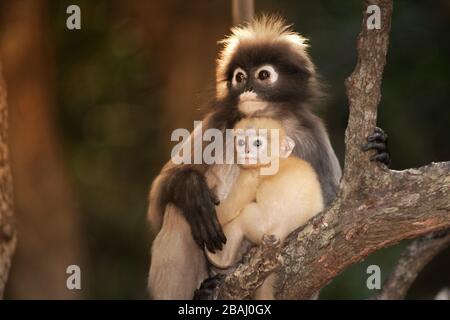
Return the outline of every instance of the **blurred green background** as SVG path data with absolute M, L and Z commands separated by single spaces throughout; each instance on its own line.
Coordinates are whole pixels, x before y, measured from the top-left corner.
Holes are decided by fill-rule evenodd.
M 201 119 L 204 110 L 202 106 L 214 88 L 214 60 L 218 50 L 217 41 L 227 34 L 231 23 L 230 1 L 182 0 L 157 1 L 90 0 L 50 1 L 21 0 L 0 3 L 0 28 L 2 56 L 9 93 L 13 174 L 16 181 L 16 196 L 19 236 L 36 233 L 34 237 L 25 236 L 20 241 L 6 298 L 145 298 L 151 239 L 146 221 L 147 196 L 150 184 L 170 155 L 170 132 L 177 127 L 192 129 L 193 121 Z M 450 135 L 450 1 L 417 1 L 395 0 L 389 52 L 383 83 L 378 125 L 388 133 L 393 169 L 402 169 L 450 159 L 449 139 Z M 296 1 L 256 0 L 256 12 L 280 13 L 303 35 L 310 39 L 310 53 L 328 88 L 329 99 L 315 110 L 326 122 L 333 145 L 342 164 L 348 102 L 345 95 L 344 80 L 353 70 L 356 60 L 355 41 L 361 25 L 361 1 L 306 0 Z M 322 298 L 366 298 L 375 293 L 366 288 L 366 267 L 371 264 L 379 265 L 385 280 L 405 243 L 376 253 L 350 268 L 323 290 Z M 450 286 L 450 250 L 441 254 L 426 268 L 410 291 L 409 298 L 432 298 L 443 286 Z M 78 263 L 82 269 L 83 289 L 75 294 L 65 289 L 65 266 Z M 82 30 L 71 31 L 66 28 L 66 8 L 72 4 L 80 5 L 82 15 Z M 54 184 L 68 186 L 55 188 L 55 192 L 43 192 L 52 182 L 43 174 L 30 182 L 29 176 L 46 170 L 60 173 Z M 51 207 L 57 199 L 65 199 L 57 208 Z M 27 101 L 23 92 L 34 92 Z M 31 251 L 27 241 L 36 245 Z M 50 224 L 67 215 L 61 222 Z M 33 190 L 24 190 L 32 184 Z M 58 270 L 51 274 L 45 270 Z

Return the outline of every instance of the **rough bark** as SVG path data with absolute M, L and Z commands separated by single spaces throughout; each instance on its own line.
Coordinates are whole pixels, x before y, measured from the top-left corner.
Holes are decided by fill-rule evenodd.
M 243 258 L 243 263 L 234 270 L 234 276 L 228 279 L 229 290 L 221 290 L 218 294 L 218 299 L 234 299 L 237 295 L 243 298 L 250 298 L 254 292 L 255 288 L 259 287 L 263 283 L 265 278 L 280 267 L 282 262 L 282 258 L 279 253 L 280 247 L 280 241 L 272 236 L 265 235 L 262 242 L 261 246 L 264 250 L 260 250 L 256 247 L 251 248 L 245 255 Z
M 2 75 L 1 61 L 0 64 L 0 300 L 3 296 L 5 287 L 7 281 L 12 258 L 16 247 L 16 238 L 15 223 L 13 215 L 13 190 L 11 172 L 9 164 L 9 153 L 7 143 L 8 115 L 5 86 Z
M 399 260 L 383 286 L 382 292 L 376 298 L 382 300 L 404 299 L 408 291 L 408 290 L 424 267 L 440 252 L 450 245 L 450 229 L 431 233 L 415 240 L 403 251 Z
M 5 80 L 8 86 L 8 99 L 10 119 L 9 137 L 11 149 L 11 166 L 14 178 L 17 227 L 20 238 L 10 276 L 7 294 L 8 298 L 23 299 L 66 299 L 79 297 L 80 291 L 66 289 L 66 267 L 72 264 L 82 265 L 78 224 L 79 215 L 64 163 L 59 135 L 54 119 L 57 109 L 56 98 L 54 94 L 54 70 L 52 50 L 53 41 L 48 14 L 47 0 L 21 0 L 1 3 L 0 13 L 1 21 L 0 48 L 2 52 Z
M 303 299 L 310 298 L 333 279 L 352 264 L 359 261 L 373 252 L 408 238 L 414 238 L 431 232 L 450 227 L 450 162 L 434 163 L 419 168 L 400 171 L 388 170 L 385 166 L 369 161 L 371 153 L 362 151 L 361 147 L 376 125 L 377 107 L 381 97 L 380 89 L 388 45 L 392 7 L 392 0 L 365 0 L 363 8 L 363 17 L 362 28 L 357 41 L 358 61 L 355 69 L 346 82 L 347 94 L 349 101 L 349 119 L 345 137 L 346 148 L 344 172 L 337 198 L 330 206 L 287 239 L 281 249 L 282 266 L 279 272 L 276 297 L 280 299 Z M 236 270 L 248 267 L 245 263 L 228 276 L 219 290 L 219 296 L 234 299 L 246 298 L 261 282 L 268 272 L 260 272 L 251 279 L 252 288 L 246 287 L 242 289 L 236 287 L 243 275 Z M 366 7 L 376 3 L 381 9 L 381 29 L 369 30 L 366 26 L 367 16 Z M 254 252 L 262 257 L 266 257 L 267 246 L 258 246 Z

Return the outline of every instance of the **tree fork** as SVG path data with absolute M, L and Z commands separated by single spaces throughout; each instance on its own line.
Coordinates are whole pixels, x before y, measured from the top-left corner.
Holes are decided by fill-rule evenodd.
M 279 251 L 273 252 L 275 247 L 263 242 L 251 252 L 265 261 L 244 261 L 234 272 L 227 276 L 218 290 L 218 298 L 237 299 L 249 298 L 255 290 L 272 271 L 279 269 L 276 293 L 277 299 L 307 299 L 313 297 L 317 292 L 348 267 L 377 250 L 399 242 L 405 239 L 418 237 L 434 231 L 450 228 L 450 162 L 434 163 L 419 168 L 400 171 L 390 170 L 381 164 L 370 162 L 370 153 L 362 151 L 361 147 L 376 125 L 377 109 L 381 96 L 380 88 L 386 59 L 393 6 L 391 0 L 364 0 L 362 28 L 357 40 L 358 58 L 356 68 L 345 82 L 349 101 L 349 119 L 345 137 L 346 150 L 344 171 L 337 197 L 333 203 L 304 226 L 289 236 Z M 368 14 L 366 10 L 369 5 L 376 5 L 380 8 L 381 18 L 381 28 L 368 30 L 367 25 Z M 239 286 L 246 282 L 245 288 Z

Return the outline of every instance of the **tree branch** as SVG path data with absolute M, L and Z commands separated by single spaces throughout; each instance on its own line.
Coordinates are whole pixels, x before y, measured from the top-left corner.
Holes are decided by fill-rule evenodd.
M 281 249 L 282 264 L 277 283 L 277 299 L 302 299 L 310 298 L 339 274 L 352 264 L 359 261 L 373 252 L 408 238 L 414 238 L 437 230 L 450 228 L 450 162 L 435 163 L 419 168 L 400 171 L 389 170 L 383 166 L 369 161 L 370 155 L 360 149 L 366 138 L 373 130 L 376 124 L 377 108 L 381 96 L 380 89 L 388 45 L 392 7 L 392 0 L 364 0 L 362 28 L 357 40 L 358 60 L 355 70 L 346 81 L 347 94 L 350 102 L 350 110 L 345 142 L 346 148 L 344 173 L 337 198 L 329 207 L 288 238 Z M 236 285 L 242 283 L 240 274 L 235 272 L 228 276 L 219 289 L 219 297 L 238 299 L 245 298 L 262 283 L 263 274 L 246 286 L 245 293 L 235 289 Z M 366 8 L 373 3 L 381 8 L 381 28 L 370 30 L 366 27 L 368 15 Z M 254 252 L 261 257 L 268 257 L 268 247 L 263 245 L 256 248 Z M 237 268 L 252 268 L 245 263 Z M 237 294 L 226 295 L 231 292 Z
M 254 0 L 232 0 L 232 15 L 233 23 L 234 25 L 238 25 L 252 20 L 254 15 Z
M 228 289 L 226 290 L 220 290 L 218 298 L 231 300 L 236 299 L 244 299 L 251 298 L 256 288 L 260 286 L 268 275 L 269 275 L 280 267 L 282 259 L 279 253 L 280 249 L 280 241 L 273 236 L 265 235 L 260 246 L 251 248 L 245 255 L 243 259 L 243 263 L 237 267 L 227 281 Z
M 449 229 L 429 234 L 415 240 L 403 251 L 399 260 L 383 286 L 382 292 L 376 298 L 381 300 L 404 299 L 410 287 L 420 272 L 436 255 L 450 245 L 450 229 Z
M 1 62 L 0 65 L 0 300 L 3 296 L 5 286 L 7 281 L 12 258 L 16 245 L 16 239 L 15 224 L 13 218 L 13 210 L 12 181 L 11 172 L 9 164 L 9 159 L 7 143 L 8 114 L 7 109 L 5 84 L 2 77 Z

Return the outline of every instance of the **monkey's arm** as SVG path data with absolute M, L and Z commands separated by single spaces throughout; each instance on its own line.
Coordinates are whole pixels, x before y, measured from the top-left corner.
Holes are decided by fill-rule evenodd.
M 241 170 L 241 171 L 228 196 L 223 200 L 217 208 L 217 213 L 220 224 L 223 226 L 227 224 L 238 216 L 243 208 L 249 203 L 254 201 L 256 197 L 256 191 L 259 180 L 259 175 L 257 170 Z
M 246 206 L 254 201 L 256 197 L 256 192 L 259 181 L 259 176 L 258 169 L 254 170 L 241 170 L 229 194 L 220 204 L 217 208 L 217 212 L 218 218 L 223 228 L 227 241 L 221 251 L 213 252 L 206 250 L 207 257 L 212 264 L 219 268 L 227 268 L 235 263 L 237 254 L 244 236 L 243 226 L 245 224 L 240 217 Z
M 250 202 L 241 210 L 239 215 L 233 220 L 224 226 L 224 232 L 227 238 L 227 242 L 221 251 L 214 253 L 207 251 L 206 252 L 208 259 L 215 267 L 225 269 L 235 264 L 240 258 L 238 255 L 244 237 L 248 239 L 255 244 L 260 243 L 264 234 L 268 234 L 274 230 L 273 219 L 263 213 L 261 207 L 255 202 Z
M 215 207 L 219 202 L 213 192 L 208 187 L 204 174 L 207 168 L 205 165 L 192 165 L 188 166 L 176 166 L 169 169 L 164 173 L 165 177 L 160 184 L 160 193 L 159 206 L 164 209 L 169 202 L 179 208 L 191 227 L 192 236 L 198 245 L 202 248 L 206 247 L 209 250 L 214 251 L 221 248 L 226 239 L 217 218 Z
M 177 207 L 188 222 L 191 228 L 192 236 L 201 249 L 207 248 L 213 251 L 221 248 L 226 239 L 223 233 L 222 228 L 218 221 L 215 207 L 218 203 L 218 199 L 208 186 L 205 176 L 206 172 L 213 166 L 204 163 L 200 164 L 186 164 L 176 165 L 170 160 L 155 181 L 150 192 L 150 198 L 149 215 L 151 222 L 156 221 L 157 228 L 153 229 L 159 229 L 166 206 L 171 203 Z M 222 129 L 223 124 L 217 121 L 214 113 L 206 116 L 203 121 L 203 130 L 210 128 L 215 128 Z M 202 140 L 201 130 L 197 130 L 200 126 L 194 130 L 189 139 L 192 147 L 194 145 L 192 139 L 198 139 Z
M 224 232 L 227 238 L 227 242 L 221 250 L 214 253 L 207 250 L 205 251 L 209 262 L 216 267 L 222 269 L 228 268 L 236 263 L 238 258 L 237 255 L 241 246 L 241 244 L 244 238 L 244 233 L 242 227 L 242 223 L 235 219 L 228 224 L 224 228 Z
M 319 181 L 312 167 L 306 162 L 294 157 L 282 160 L 277 175 L 265 177 L 258 185 L 256 191 L 256 200 L 245 205 L 236 218 L 224 226 L 224 232 L 227 238 L 227 242 L 221 251 L 214 253 L 206 252 L 210 262 L 220 268 L 226 268 L 235 264 L 239 259 L 238 255 L 242 239 L 245 238 L 255 244 L 260 243 L 264 235 L 274 235 L 282 241 L 294 230 L 304 224 L 313 216 L 322 210 L 324 205 Z

